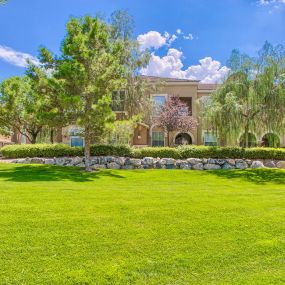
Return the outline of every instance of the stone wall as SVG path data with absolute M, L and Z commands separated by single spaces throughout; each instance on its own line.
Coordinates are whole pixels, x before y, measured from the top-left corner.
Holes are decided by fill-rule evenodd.
M 104 156 L 102 157 L 91 157 L 91 164 L 93 169 L 164 169 L 207 170 L 215 170 L 222 169 L 226 170 L 231 169 L 263 168 L 265 167 L 270 168 L 276 168 L 285 169 L 285 161 L 272 161 L 268 160 L 264 161 L 258 160 L 236 159 L 203 159 L 191 158 L 184 160 L 177 160 L 169 158 L 158 158 L 146 157 L 142 159 L 127 158 L 121 157 Z M 11 160 L 13 163 L 28 164 L 41 164 L 63 166 L 84 167 L 84 158 L 80 157 L 63 157 L 59 158 L 28 158 Z

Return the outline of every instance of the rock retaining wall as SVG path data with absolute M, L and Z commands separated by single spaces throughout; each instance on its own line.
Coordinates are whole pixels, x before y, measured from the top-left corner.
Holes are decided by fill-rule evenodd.
M 207 170 L 215 170 L 222 169 L 226 170 L 231 169 L 264 168 L 264 167 L 285 169 L 285 161 L 272 161 L 268 160 L 264 161 L 258 160 L 236 159 L 203 159 L 191 158 L 184 160 L 177 160 L 169 158 L 158 158 L 146 157 L 142 159 L 138 159 L 121 157 L 103 156 L 105 157 L 91 157 L 91 165 L 93 169 L 164 169 Z M 84 158 L 80 157 L 62 157 L 58 158 L 28 158 L 11 160 L 13 163 L 28 164 L 41 164 L 63 166 L 84 167 Z

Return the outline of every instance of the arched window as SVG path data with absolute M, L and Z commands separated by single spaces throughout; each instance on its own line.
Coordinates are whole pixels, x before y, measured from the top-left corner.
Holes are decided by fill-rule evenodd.
M 257 146 L 257 140 L 255 135 L 251 133 L 248 133 L 248 145 L 249 147 L 253 147 Z M 243 134 L 240 138 L 240 146 L 242 147 L 246 147 L 245 136 L 245 134 Z
M 262 138 L 262 146 L 265 147 L 280 147 L 280 140 L 279 136 L 273 133 L 269 133 L 265 134 Z
M 178 133 L 180 134 L 176 135 L 175 140 L 175 145 L 190 145 L 192 144 L 192 140 L 191 136 L 187 133 Z

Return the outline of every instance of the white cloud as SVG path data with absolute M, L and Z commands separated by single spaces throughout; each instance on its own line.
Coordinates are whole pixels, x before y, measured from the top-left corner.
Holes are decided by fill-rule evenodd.
M 152 48 L 157 49 L 165 45 L 167 42 L 168 37 L 170 36 L 169 33 L 165 33 L 165 35 L 164 36 L 159 33 L 160 32 L 154 31 L 149 31 L 148 33 L 140 35 L 137 37 L 137 41 L 138 41 L 142 50 L 149 49 L 147 48 Z
M 258 0 L 258 2 L 260 5 L 265 6 L 272 4 L 285 4 L 285 0 Z
M 178 28 L 176 31 L 176 32 L 179 36 L 182 32 L 182 30 Z
M 200 64 L 191 66 L 186 69 L 183 69 L 183 64 L 182 60 L 183 54 L 182 52 L 172 48 L 168 50 L 167 56 L 159 57 L 153 53 L 150 61 L 149 65 L 141 71 L 143 75 L 148 75 L 164 77 L 180 78 L 185 79 L 196 80 L 200 80 L 204 83 L 216 83 L 222 81 L 224 77 L 228 74 L 229 70 L 226 66 L 222 66 L 220 62 L 212 59 L 211 57 L 207 57 L 199 61 Z
M 177 29 L 175 34 L 171 34 L 167 31 L 163 34 L 159 33 L 161 32 L 154 31 L 150 31 L 144 34 L 138 35 L 137 40 L 140 45 L 141 50 L 152 49 L 158 49 L 164 46 L 170 46 L 178 39 L 183 37 L 183 39 L 188 40 L 193 40 L 194 38 L 192 34 L 190 33 L 185 35 L 181 29 Z
M 216 60 L 214 60 L 210 57 L 204 57 L 206 58 L 200 60 L 199 63 L 201 64 L 190 66 L 185 72 L 186 74 L 186 78 L 194 80 L 200 80 L 204 83 L 216 83 L 220 82 L 226 77 L 230 70 L 227 66 L 222 66 L 220 62 Z
M 25 67 L 27 66 L 27 62 L 30 61 L 38 66 L 39 62 L 36 58 L 29 54 L 21 52 L 16 51 L 9 47 L 0 45 L 0 59 L 1 59 L 13 65 L 20 67 Z
M 188 35 L 184 35 L 183 38 L 186 40 L 193 40 L 194 38 L 194 37 L 190 32 Z
M 169 39 L 168 41 L 168 45 L 171 45 L 173 42 L 177 40 L 178 36 L 177 37 L 174 33 Z

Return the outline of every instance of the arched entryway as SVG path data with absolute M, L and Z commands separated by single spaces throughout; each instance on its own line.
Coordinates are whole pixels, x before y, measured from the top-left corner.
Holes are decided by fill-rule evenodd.
M 273 133 L 269 133 L 265 134 L 262 138 L 262 146 L 265 147 L 280 147 L 280 140 L 279 136 Z
M 193 143 L 191 135 L 190 135 L 187 133 L 180 133 L 175 136 L 175 145 L 191 145 Z
M 248 146 L 251 147 L 256 147 L 257 145 L 257 141 L 256 136 L 252 133 L 248 133 Z M 240 138 L 240 146 L 242 147 L 246 147 L 245 138 L 246 138 L 244 133 Z

